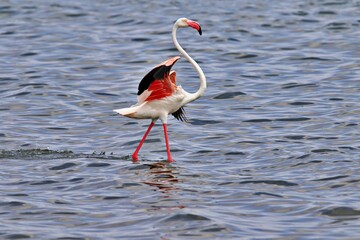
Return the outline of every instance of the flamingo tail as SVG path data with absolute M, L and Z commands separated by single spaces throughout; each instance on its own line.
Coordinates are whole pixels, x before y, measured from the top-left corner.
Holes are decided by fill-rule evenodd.
M 142 106 L 144 103 L 143 104 L 131 106 L 131 107 L 119 109 L 113 110 L 115 112 L 121 115 L 130 117 L 137 112 L 140 107 L 142 107 Z

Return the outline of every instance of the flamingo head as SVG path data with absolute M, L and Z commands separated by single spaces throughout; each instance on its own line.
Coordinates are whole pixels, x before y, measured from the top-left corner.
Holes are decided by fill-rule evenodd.
M 198 34 L 202 35 L 202 32 L 201 27 L 199 23 L 195 21 L 187 19 L 188 18 L 180 18 L 176 21 L 175 25 L 180 28 L 181 28 L 191 27 L 195 29 L 200 33 Z

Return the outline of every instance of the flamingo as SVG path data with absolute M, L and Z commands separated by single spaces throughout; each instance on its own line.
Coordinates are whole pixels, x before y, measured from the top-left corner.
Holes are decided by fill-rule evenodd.
M 202 31 L 198 22 L 184 18 L 179 18 L 173 26 L 172 33 L 172 39 L 175 46 L 182 55 L 192 64 L 200 78 L 200 88 L 194 93 L 188 93 L 180 86 L 176 85 L 176 72 L 171 70 L 172 66 L 180 59 L 180 56 L 173 57 L 161 63 L 151 70 L 141 81 L 138 87 L 137 98 L 138 102 L 134 105 L 128 108 L 117 109 L 113 111 L 119 114 L 130 118 L 139 119 L 151 119 L 151 122 L 148 128 L 132 156 L 134 162 L 138 161 L 138 154 L 149 133 L 157 120 L 160 119 L 162 123 L 164 132 L 167 155 L 167 160 L 169 163 L 174 161 L 171 154 L 169 142 L 167 125 L 168 115 L 171 114 L 177 119 L 181 121 L 187 121 L 184 109 L 184 105 L 201 97 L 206 89 L 206 78 L 201 68 L 187 53 L 179 44 L 176 37 L 177 29 L 190 27 L 196 29 L 202 36 Z

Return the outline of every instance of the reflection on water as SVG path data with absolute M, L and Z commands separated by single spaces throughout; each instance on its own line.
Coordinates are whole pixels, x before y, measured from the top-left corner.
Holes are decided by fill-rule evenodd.
M 166 194 L 176 190 L 176 183 L 179 181 L 176 175 L 177 175 L 176 171 L 176 167 L 170 167 L 169 163 L 163 162 L 158 162 L 156 163 L 148 164 L 149 168 L 150 166 L 149 173 L 149 179 L 143 182 L 146 184 L 157 188 L 158 188 L 160 192 L 165 193 L 164 197 L 170 197 Z
M 102 1 L 0 1 L 0 180 L 1 239 L 252 239 L 256 238 L 279 239 L 358 239 L 359 219 L 359 95 L 360 83 L 358 37 L 360 33 L 359 6 L 356 1 L 274 1 L 128 1 Z M 149 123 L 120 117 L 111 110 L 129 106 L 134 103 L 139 80 L 155 65 L 178 54 L 171 41 L 171 24 L 179 17 L 187 17 L 201 22 L 203 35 L 199 36 L 192 31 L 179 29 L 178 40 L 199 63 L 207 77 L 208 85 L 204 96 L 185 107 L 190 121 L 185 124 L 169 118 L 169 137 L 175 163 L 166 164 L 162 125 L 156 125 L 144 145 L 139 164 L 133 164 L 130 156 Z M 175 64 L 179 84 L 189 92 L 195 92 L 199 84 L 196 73 L 183 57 Z

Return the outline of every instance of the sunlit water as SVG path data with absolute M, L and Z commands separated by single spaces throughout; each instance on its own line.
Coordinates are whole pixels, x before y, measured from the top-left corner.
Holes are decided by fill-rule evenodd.
M 360 54 L 359 47 L 360 25 L 360 2 L 351 0 L 295 1 L 133 1 L 24 1 L 9 0 L 0 2 L 0 162 L 0 239 L 280 239 L 358 239 L 360 235 L 360 133 L 359 128 Z M 167 164 L 162 129 L 158 122 L 140 153 L 141 162 L 132 164 L 130 156 L 150 121 L 138 121 L 117 116 L 111 109 L 127 107 L 135 103 L 138 82 L 151 68 L 168 58 L 178 54 L 171 41 L 171 26 L 178 17 L 187 17 L 199 21 L 203 29 L 203 37 L 191 29 L 179 29 L 178 40 L 199 63 L 207 76 L 208 88 L 204 96 L 186 107 L 190 123 L 181 123 L 170 117 L 169 123 L 170 141 L 175 163 Z M 196 73 L 183 57 L 175 66 L 180 84 L 189 92 L 195 92 L 199 84 Z

